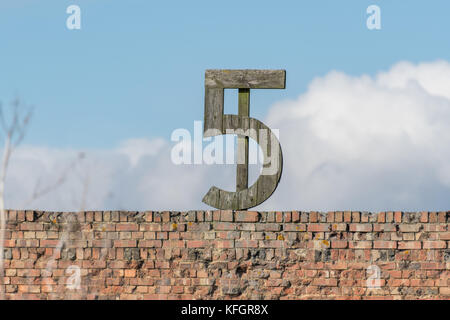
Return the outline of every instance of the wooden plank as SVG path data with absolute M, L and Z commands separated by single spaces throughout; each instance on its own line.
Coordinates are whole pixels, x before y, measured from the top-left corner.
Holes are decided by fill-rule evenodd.
M 217 135 L 218 134 L 213 132 L 215 131 L 223 132 L 222 120 L 224 111 L 224 90 L 219 88 L 205 88 L 205 99 L 204 122 L 204 137 L 208 137 Z
M 255 119 L 251 119 L 250 123 L 250 127 L 258 131 L 258 143 L 262 149 L 264 157 L 264 162 L 261 174 L 255 184 L 257 184 L 256 203 L 260 204 L 267 200 L 275 190 L 281 177 L 282 167 L 282 159 L 281 148 L 278 139 L 266 125 Z M 269 170 L 271 165 L 270 158 L 272 152 L 278 156 L 273 160 L 274 170 Z
M 285 70 L 253 70 L 249 69 L 245 70 L 226 70 L 212 69 L 205 71 L 205 87 L 210 88 L 220 88 L 239 89 L 243 88 L 254 89 L 285 89 L 286 74 Z
M 220 189 L 218 189 L 218 188 L 214 186 L 210 188 L 207 194 L 203 197 L 202 202 L 215 208 L 219 208 L 220 198 Z
M 249 145 L 249 137 L 237 137 L 237 158 L 238 160 L 236 172 L 236 191 L 244 190 L 248 188 L 248 179 Z M 238 115 L 241 117 L 249 117 L 250 109 L 250 89 L 244 89 L 239 89 L 238 108 Z
M 275 190 L 281 177 L 282 169 L 282 158 L 281 147 L 277 138 L 267 126 L 261 122 L 255 119 L 247 117 L 241 117 L 238 115 L 224 115 L 223 120 L 223 130 L 232 129 L 243 134 L 249 135 L 260 144 L 264 154 L 264 160 L 263 171 L 254 184 L 246 189 L 234 192 L 226 191 L 213 186 L 204 198 L 203 202 L 218 209 L 227 210 L 244 210 L 258 205 L 268 199 Z M 279 154 L 274 160 L 275 170 L 270 171 L 269 168 L 271 164 L 270 157 L 272 153 Z M 265 130 L 265 132 L 268 136 L 264 139 L 260 134 L 261 130 Z
M 243 209 L 246 209 L 254 207 L 258 205 L 257 200 L 257 185 L 256 182 L 253 186 L 245 190 L 242 190 L 240 196 L 239 201 L 239 207 Z
M 204 133 L 205 137 L 229 133 L 230 128 L 238 137 L 238 158 L 243 158 L 244 161 L 238 163 L 236 181 L 236 192 L 226 191 L 213 186 L 203 198 L 203 202 L 213 207 L 225 210 L 244 210 L 258 205 L 267 200 L 277 187 L 282 173 L 282 156 L 281 147 L 277 138 L 267 126 L 258 120 L 249 117 L 250 109 L 250 89 L 266 88 L 281 89 L 285 88 L 285 70 L 206 70 L 205 75 L 205 116 Z M 257 141 L 263 150 L 264 158 L 263 170 L 257 180 L 252 186 L 248 187 L 248 136 Z M 238 115 L 224 115 L 224 88 L 239 88 L 239 110 Z M 275 159 L 271 159 L 271 155 L 276 155 Z M 267 137 L 259 135 L 263 132 Z
M 237 192 L 231 192 L 223 190 L 220 190 L 219 203 L 219 207 L 223 210 L 239 210 L 239 193 Z

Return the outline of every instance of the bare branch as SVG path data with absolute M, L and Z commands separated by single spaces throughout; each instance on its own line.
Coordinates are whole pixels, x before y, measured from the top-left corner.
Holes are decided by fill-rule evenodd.
M 55 182 L 40 189 L 40 183 L 41 179 L 39 178 L 34 188 L 33 192 L 31 196 L 25 203 L 22 207 L 26 207 L 39 198 L 57 189 L 67 181 L 69 175 L 77 166 L 84 158 L 84 154 L 85 153 L 81 152 L 77 154 L 77 158 L 70 163 L 63 171 L 61 175 L 59 176 Z
M 0 299 L 4 300 L 4 288 L 3 284 L 4 274 L 4 247 L 3 245 L 5 236 L 6 222 L 5 199 L 4 195 L 5 193 L 5 185 L 6 175 L 13 149 L 21 142 L 25 134 L 25 130 L 29 123 L 31 116 L 31 111 L 28 111 L 24 117 L 21 117 L 20 112 L 20 101 L 17 97 L 11 104 L 13 114 L 11 123 L 8 125 L 4 115 L 3 109 L 0 105 L 0 123 L 5 134 L 2 161 L 0 169 L 0 239 Z M 14 140 L 15 136 L 18 139 Z
M 3 106 L 0 102 L 0 124 L 5 134 L 7 133 L 7 127 L 3 111 Z

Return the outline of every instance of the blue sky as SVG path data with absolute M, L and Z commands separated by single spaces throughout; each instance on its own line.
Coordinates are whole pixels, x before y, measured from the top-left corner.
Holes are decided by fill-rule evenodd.
M 191 129 L 194 121 L 203 119 L 203 82 L 204 70 L 210 68 L 282 68 L 287 70 L 287 90 L 262 90 L 252 93 L 252 117 L 264 119 L 270 106 L 277 101 L 295 98 L 307 90 L 308 84 L 316 77 L 322 76 L 331 70 L 339 70 L 351 75 L 370 74 L 387 69 L 395 63 L 402 60 L 413 62 L 441 59 L 450 60 L 450 41 L 448 41 L 450 1 L 369 1 L 357 0 L 335 1 L 181 1 L 51 0 L 43 1 L 21 0 L 1 1 L 0 9 L 0 100 L 5 102 L 17 95 L 36 108 L 25 144 L 67 148 L 108 148 L 116 145 L 121 140 L 140 137 L 169 139 L 173 129 L 183 127 Z M 366 28 L 366 9 L 372 3 L 381 7 L 382 30 L 370 31 Z M 65 23 L 68 16 L 66 9 L 71 3 L 81 7 L 82 30 L 68 30 Z M 226 109 L 228 113 L 236 113 L 235 93 L 226 93 Z
M 200 201 L 212 185 L 228 190 L 234 190 L 235 166 L 175 165 L 170 155 L 175 143 L 170 141 L 172 132 L 179 127 L 193 131 L 194 121 L 204 119 L 204 70 L 209 69 L 285 69 L 287 73 L 286 90 L 251 90 L 251 116 L 278 130 L 284 158 L 282 179 L 274 194 L 256 210 L 448 210 L 450 203 L 450 90 L 450 44 L 448 40 L 450 5 L 448 0 L 421 1 L 405 0 L 226 1 L 62 0 L 0 0 L 0 101 L 7 102 L 17 96 L 36 109 L 23 144 L 14 152 L 8 171 L 5 194 L 7 207 L 50 210 L 113 209 L 142 210 L 185 210 L 210 208 Z M 381 30 L 369 30 L 366 25 L 368 7 L 375 4 L 381 8 Z M 81 30 L 68 30 L 66 8 L 77 4 L 81 9 Z M 226 90 L 225 113 L 237 113 L 237 91 Z M 35 200 L 36 190 L 53 190 Z M 73 165 L 79 152 L 85 152 L 85 158 Z M 258 174 L 257 167 L 250 179 L 250 185 Z

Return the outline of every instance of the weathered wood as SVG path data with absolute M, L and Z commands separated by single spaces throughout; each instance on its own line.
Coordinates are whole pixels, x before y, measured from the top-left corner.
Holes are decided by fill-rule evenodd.
M 213 136 L 219 134 L 217 131 L 222 132 L 222 120 L 224 112 L 224 90 L 219 88 L 205 88 L 205 99 L 204 122 L 204 136 L 207 137 Z
M 203 198 L 203 202 L 218 209 L 242 210 L 257 206 L 269 198 L 276 188 L 281 177 L 282 169 L 282 158 L 281 147 L 277 138 L 267 126 L 258 120 L 249 117 L 250 109 L 250 88 L 285 88 L 285 70 L 207 70 L 205 74 L 205 115 L 204 136 L 208 137 L 223 134 L 238 134 L 238 148 L 237 152 L 238 158 L 236 182 L 236 192 L 226 191 L 213 186 Z M 257 141 L 263 150 L 264 160 L 262 171 L 256 182 L 248 188 L 248 154 L 249 148 L 248 141 L 249 137 Z M 238 115 L 224 115 L 224 88 L 239 88 L 239 94 Z
M 237 192 L 231 192 L 223 190 L 218 190 L 220 191 L 219 202 L 219 207 L 222 208 L 229 208 L 225 210 L 239 210 L 239 198 L 240 194 Z
M 281 177 L 282 169 L 282 158 L 281 147 L 277 138 L 268 127 L 257 119 L 243 117 L 244 122 L 248 119 L 249 123 L 249 130 L 242 130 L 241 125 L 240 116 L 236 115 L 224 115 L 223 122 L 223 130 L 231 129 L 237 132 L 244 136 L 249 136 L 260 144 L 263 150 L 264 162 L 262 173 L 254 184 L 246 189 L 234 192 L 226 191 L 213 186 L 203 200 L 203 202 L 216 208 L 224 210 L 238 210 L 247 209 L 259 205 L 269 198 L 276 188 Z M 262 142 L 259 134 L 262 130 L 268 133 L 267 143 Z M 275 167 L 270 170 L 271 163 L 269 157 L 274 152 L 276 156 L 273 164 Z
M 212 186 L 204 197 L 203 196 L 202 202 L 203 202 L 213 207 L 218 208 L 219 208 L 220 194 L 220 189 L 216 188 L 218 187 L 213 186 L 213 188 Z
M 281 147 L 278 140 L 271 130 L 261 122 L 253 124 L 251 122 L 251 126 L 259 126 L 258 142 L 262 149 L 264 156 L 264 162 L 260 178 L 261 177 L 265 177 L 257 180 L 257 202 L 261 203 L 268 199 L 275 190 L 281 177 L 282 171 L 282 154 Z
M 205 75 L 205 87 L 210 88 L 217 88 L 240 89 L 244 88 L 253 89 L 284 89 L 285 87 L 286 74 L 285 70 L 206 70 Z
M 248 186 L 248 170 L 249 148 L 249 137 L 237 137 L 237 160 L 238 158 L 236 173 L 236 191 L 246 190 Z M 242 117 L 249 117 L 250 109 L 250 89 L 239 89 L 238 108 L 238 115 Z

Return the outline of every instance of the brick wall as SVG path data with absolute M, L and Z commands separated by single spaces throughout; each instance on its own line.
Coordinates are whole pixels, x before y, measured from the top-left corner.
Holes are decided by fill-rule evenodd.
M 372 213 L 362 212 L 254 212 L 236 211 L 146 212 L 99 212 L 61 213 L 30 211 L 9 211 L 5 245 L 5 275 L 3 283 L 7 299 L 315 299 L 416 299 L 450 299 L 450 231 L 448 227 L 450 212 L 427 212 L 413 213 L 391 212 Z

